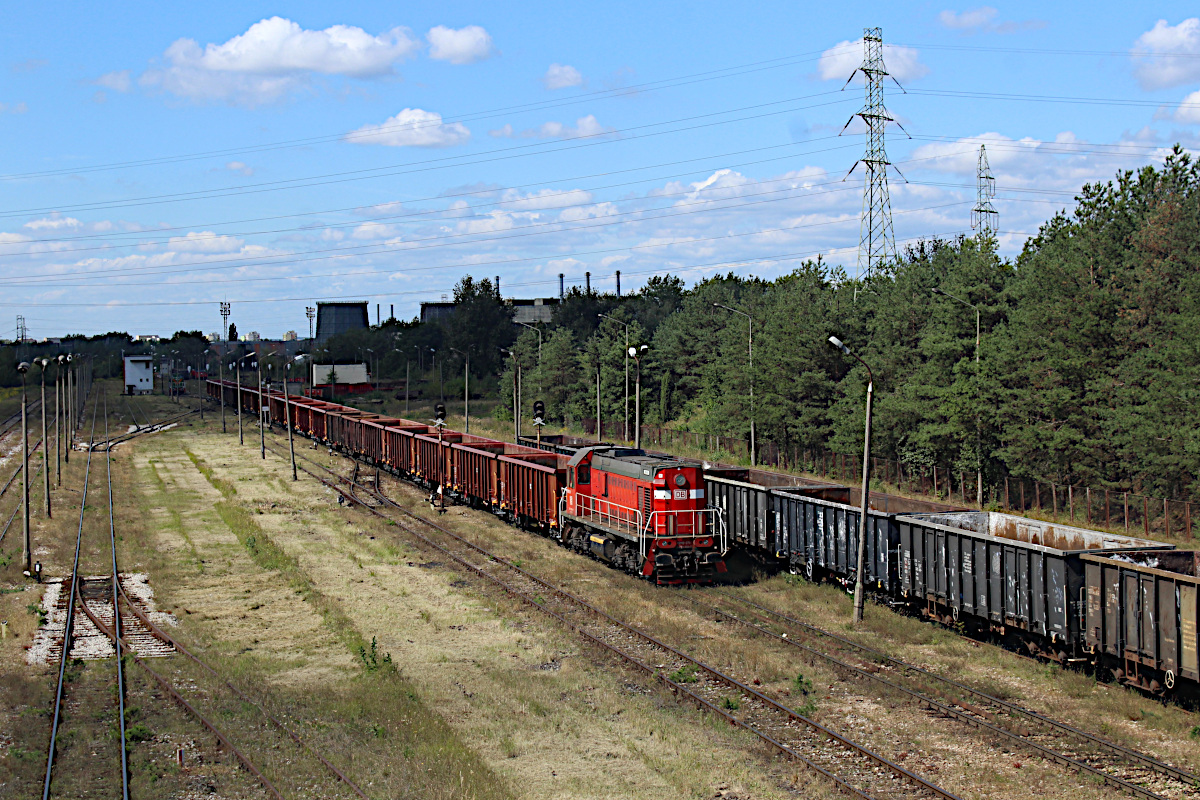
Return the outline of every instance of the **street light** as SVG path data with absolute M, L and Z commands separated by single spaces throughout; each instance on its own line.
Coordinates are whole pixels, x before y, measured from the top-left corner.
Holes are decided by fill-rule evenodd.
M 750 453 L 752 466 L 756 466 L 756 441 L 755 418 L 754 383 L 753 354 L 753 317 L 745 312 L 714 301 L 713 306 L 741 315 L 747 318 L 749 322 L 749 373 L 750 425 Z
M 501 352 L 511 356 L 515 367 L 513 401 L 514 399 L 514 441 L 519 442 L 520 438 L 521 418 L 521 365 L 514 350 L 503 348 L 499 348 Z
M 464 356 L 465 361 L 464 368 L 464 433 L 469 433 L 469 352 L 464 352 L 454 348 L 450 348 L 452 351 Z
M 978 396 L 981 389 L 980 356 L 980 309 L 975 305 L 939 288 L 935 287 L 931 290 L 933 294 L 945 296 L 975 311 L 976 321 L 975 362 L 976 392 Z M 976 497 L 977 505 L 982 509 L 982 463 L 980 418 L 977 410 L 976 417 L 976 432 L 977 488 Z
M 22 385 L 21 404 L 22 438 L 22 497 L 23 519 L 23 571 L 26 577 L 30 576 L 31 568 L 30 518 L 29 505 L 29 482 L 28 478 L 29 468 L 27 414 L 26 374 L 30 367 L 29 362 L 20 362 L 16 367 L 21 376 Z
M 213 352 L 217 356 L 219 376 L 219 383 L 220 387 L 219 392 L 222 428 L 222 432 L 226 433 L 225 406 L 225 397 L 224 393 L 225 389 L 223 382 L 223 367 L 224 353 L 209 347 L 209 352 Z
M 290 410 L 290 403 L 288 399 L 288 380 L 289 374 L 294 362 L 290 359 L 286 365 L 283 383 L 284 387 L 285 422 L 288 433 L 288 441 L 293 477 L 293 481 L 298 481 L 294 448 L 292 424 Z
M 61 411 L 63 395 L 63 376 L 66 365 L 69 361 L 69 356 L 60 353 L 56 359 L 59 366 L 56 371 L 55 386 L 56 407 L 55 412 L 55 426 L 56 434 L 55 438 L 56 454 L 56 485 L 61 487 L 62 458 L 61 435 L 64 428 Z
M 254 355 L 254 353 L 247 353 L 236 359 L 234 364 L 231 364 L 231 370 L 236 367 L 237 375 L 237 390 L 236 395 L 238 424 L 239 432 L 239 444 L 244 445 L 242 402 L 242 378 L 241 373 L 242 361 Z
M 635 413 L 635 432 L 634 445 L 635 449 L 640 449 L 640 434 L 641 432 L 640 401 L 641 355 L 650 348 L 644 344 L 639 346 L 629 346 L 626 352 L 629 358 L 633 358 L 636 362 L 637 366 L 636 392 Z
M 51 518 L 51 505 L 48 460 L 48 449 L 46 415 L 45 373 L 50 363 L 50 359 L 44 358 L 34 359 L 34 363 L 38 364 L 40 368 L 41 390 L 41 416 L 44 488 L 45 494 L 45 511 L 47 519 Z
M 857 546 L 856 571 L 853 616 L 853 622 L 862 623 L 865 602 L 864 577 L 864 569 L 866 542 L 868 530 L 868 510 L 871 432 L 873 388 L 873 373 L 869 365 L 846 346 L 841 340 L 831 335 L 828 340 L 830 344 L 846 355 L 855 359 L 867 369 L 869 380 L 867 386 L 862 484 L 861 493 L 859 535 Z
M 629 339 L 629 328 L 628 324 L 617 318 L 599 312 L 598 317 L 611 320 L 623 326 L 625 330 L 625 348 L 627 356 L 625 360 L 625 399 L 624 422 L 624 437 L 627 442 L 629 439 L 629 368 L 628 361 Z

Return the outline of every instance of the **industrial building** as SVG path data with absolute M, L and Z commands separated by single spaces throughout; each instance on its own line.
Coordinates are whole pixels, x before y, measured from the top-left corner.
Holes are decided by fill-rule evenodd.
M 368 302 L 317 302 L 316 340 L 318 344 L 323 344 L 334 336 L 355 330 L 365 329 L 369 327 Z

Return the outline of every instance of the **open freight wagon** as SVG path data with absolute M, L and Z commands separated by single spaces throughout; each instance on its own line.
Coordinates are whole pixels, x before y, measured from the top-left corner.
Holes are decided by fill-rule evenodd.
M 896 518 L 899 534 L 899 588 L 902 595 L 928 615 L 950 625 L 956 622 L 1023 642 L 1030 652 L 1063 662 L 1080 657 L 1083 648 L 1084 580 L 1083 555 L 1097 551 L 1172 550 L 1169 544 L 994 512 L 961 512 L 953 513 L 903 515 Z
M 1200 679 L 1200 633 L 1197 626 L 1200 606 L 1200 552 L 1151 550 L 1106 554 L 1085 554 L 1086 611 L 1084 641 L 1099 663 L 1109 666 L 1119 681 L 1155 693 L 1174 688 L 1178 678 L 1184 678 L 1194 683 Z

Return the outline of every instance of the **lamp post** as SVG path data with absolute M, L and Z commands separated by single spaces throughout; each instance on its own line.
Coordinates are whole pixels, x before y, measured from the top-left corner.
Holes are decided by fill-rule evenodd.
M 41 422 L 42 432 L 43 474 L 45 499 L 44 506 L 47 519 L 51 518 L 50 480 L 49 475 L 46 406 L 45 373 L 50 363 L 48 358 L 35 359 L 35 363 L 40 366 L 41 392 Z
M 290 359 L 286 365 L 283 383 L 284 390 L 285 412 L 285 423 L 287 428 L 289 449 L 293 477 L 293 481 L 298 481 L 294 448 L 292 427 L 290 409 L 290 403 L 288 397 L 288 380 L 289 374 L 294 362 Z
M 514 441 L 519 443 L 521 432 L 521 365 L 514 350 L 504 348 L 500 348 L 501 352 L 506 354 L 512 357 L 515 369 L 514 380 L 514 392 L 513 396 L 514 406 Z
M 464 432 L 469 434 L 469 347 L 467 352 L 461 351 L 455 348 L 449 348 L 453 351 L 463 356 L 465 360 L 464 367 Z
M 980 360 L 981 327 L 980 322 L 980 309 L 975 305 L 939 288 L 934 287 L 931 291 L 935 294 L 947 297 L 974 310 L 976 316 L 975 373 L 977 400 L 981 387 Z M 976 503 L 981 509 L 983 504 L 982 481 L 982 464 L 980 418 L 977 411 L 975 419 L 976 429 L 976 450 L 977 470 Z
M 64 447 L 63 454 L 65 463 L 69 463 L 69 455 L 73 444 L 72 422 L 73 414 L 72 391 L 72 371 L 70 367 L 72 356 L 68 354 L 65 374 L 63 399 L 64 407 L 64 432 L 68 440 Z
M 629 434 L 629 364 L 628 360 L 629 340 L 629 335 L 628 324 L 619 319 L 606 314 L 600 313 L 598 317 L 611 320 L 623 326 L 625 330 L 625 349 L 626 353 L 625 366 L 625 398 L 624 421 L 624 437 L 627 442 L 630 439 Z
M 521 322 L 517 322 L 517 324 L 535 331 L 538 336 L 538 359 L 537 363 L 538 369 L 538 381 L 535 389 L 540 397 L 542 393 L 541 361 L 542 351 L 543 335 L 541 329 L 529 324 Z
M 753 351 L 753 317 L 746 312 L 718 303 L 713 302 L 714 307 L 718 307 L 740 315 L 746 317 L 749 323 L 749 390 L 750 412 L 750 447 L 751 465 L 756 467 L 756 438 L 754 388 Z
M 635 416 L 635 430 L 634 445 L 635 449 L 640 449 L 640 398 L 641 356 L 650 348 L 644 344 L 639 346 L 631 346 L 626 350 L 628 357 L 636 361 L 637 368 L 636 387 Z
M 56 480 L 56 485 L 61 487 L 62 468 L 61 449 L 61 435 L 63 427 L 61 416 L 62 394 L 62 378 L 67 358 L 65 354 L 60 354 L 56 359 L 58 366 L 55 379 L 55 397 L 56 401 L 55 414 Z
M 869 478 L 873 388 L 873 373 L 869 365 L 846 346 L 841 340 L 831 335 L 828 340 L 830 344 L 839 349 L 843 354 L 854 358 L 867 369 L 869 380 L 867 385 L 862 486 L 861 491 L 859 535 L 857 547 L 853 618 L 854 623 L 862 623 L 865 601 L 864 574 L 865 553 L 868 525 Z
M 256 368 L 258 383 L 258 422 L 260 429 L 260 437 L 261 457 L 265 462 L 265 416 L 264 411 L 266 403 L 262 373 L 262 360 L 256 358 L 254 363 Z
M 366 359 L 368 368 L 369 376 L 370 378 L 376 374 L 372 368 L 373 352 L 371 348 L 366 348 L 365 352 L 369 354 Z
M 16 367 L 21 376 L 22 383 L 21 402 L 22 446 L 22 498 L 23 520 L 23 543 L 22 568 L 26 577 L 30 576 L 31 572 L 30 514 L 29 509 L 29 468 L 27 416 L 26 374 L 31 365 L 27 362 L 20 362 Z
M 236 367 L 237 383 L 236 397 L 239 438 L 239 444 L 244 445 L 242 397 L 242 377 L 241 373 L 242 361 L 254 354 L 245 354 L 235 360 L 235 364 L 231 365 L 231 370 Z

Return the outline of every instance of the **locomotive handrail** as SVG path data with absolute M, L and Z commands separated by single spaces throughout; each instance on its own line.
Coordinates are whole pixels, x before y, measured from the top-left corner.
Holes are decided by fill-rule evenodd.
M 631 533 L 636 534 L 646 529 L 643 523 L 643 512 L 639 509 L 629 507 L 614 503 L 608 500 L 590 495 L 581 495 L 577 493 L 575 496 L 574 513 L 579 516 L 586 516 L 594 518 L 603 523 L 609 524 L 619 528 L 629 529 Z

